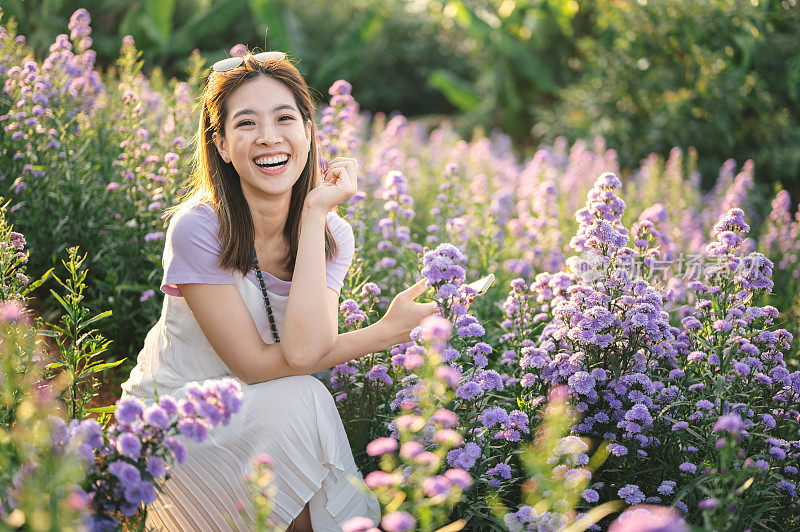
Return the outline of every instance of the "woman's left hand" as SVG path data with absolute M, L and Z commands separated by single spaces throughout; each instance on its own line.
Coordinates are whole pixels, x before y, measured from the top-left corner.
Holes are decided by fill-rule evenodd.
M 340 203 L 353 195 L 357 190 L 358 163 L 355 158 L 341 157 L 336 157 L 329 164 L 323 175 L 323 181 L 310 191 L 305 200 L 306 206 L 319 210 L 326 213 L 334 208 Z

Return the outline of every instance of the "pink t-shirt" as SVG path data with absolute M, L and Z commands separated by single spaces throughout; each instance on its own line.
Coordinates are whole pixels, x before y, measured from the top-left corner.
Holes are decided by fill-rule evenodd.
M 190 205 L 178 211 L 171 219 L 166 235 L 166 241 L 162 261 L 164 269 L 161 290 L 166 294 L 182 298 L 179 283 L 235 284 L 232 270 L 221 270 L 217 263 L 219 255 L 220 245 L 217 235 L 218 220 L 211 206 L 204 203 Z M 354 236 L 350 224 L 334 212 L 328 212 L 327 220 L 332 233 L 339 246 L 338 256 L 332 261 L 326 263 L 327 286 L 338 292 L 340 291 L 354 253 Z M 291 282 L 281 280 L 266 272 L 261 272 L 267 290 L 280 296 L 288 296 Z M 255 286 L 260 285 L 253 269 L 246 276 Z

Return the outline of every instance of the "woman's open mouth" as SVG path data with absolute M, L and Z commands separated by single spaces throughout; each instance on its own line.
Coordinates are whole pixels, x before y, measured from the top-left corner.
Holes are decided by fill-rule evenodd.
M 288 163 L 290 156 L 287 154 L 279 154 L 281 155 L 259 157 L 253 162 L 263 170 L 269 173 L 277 172 L 284 168 Z

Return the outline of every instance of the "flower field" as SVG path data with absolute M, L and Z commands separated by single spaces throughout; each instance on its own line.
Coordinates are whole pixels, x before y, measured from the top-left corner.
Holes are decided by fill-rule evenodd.
M 384 509 L 381 524 L 354 518 L 344 530 L 638 530 L 658 522 L 667 530 L 800 530 L 800 377 L 797 335 L 800 304 L 800 215 L 785 190 L 764 199 L 751 162 L 727 161 L 711 191 L 701 191 L 695 165 L 701 154 L 673 149 L 666 160 L 653 154 L 632 171 L 624 171 L 602 140 L 541 146 L 530 158 L 519 158 L 502 131 L 464 141 L 444 122 L 431 127 L 404 117 L 361 113 L 350 84 L 339 80 L 318 112 L 320 159 L 346 154 L 360 160 L 360 191 L 339 209 L 356 234 L 356 256 L 341 293 L 340 331 L 354 330 L 376 322 L 394 295 L 425 275 L 442 312 L 422 323 L 408 343 L 333 368 L 327 384 L 338 404 L 357 462 Z M 188 175 L 197 115 L 193 106 L 207 70 L 202 58 L 194 55 L 185 81 L 165 80 L 157 70 L 146 78 L 133 39 L 124 39 L 115 68 L 100 72 L 94 65 L 89 12 L 77 10 L 44 59 L 35 58 L 10 19 L 0 26 L 0 196 L 0 257 L 2 264 L 0 411 L 0 523 L 15 530 L 138 529 L 172 463 L 185 459 L 182 438 L 202 439 L 239 410 L 240 390 L 236 380 L 208 381 L 180 402 L 166 396 L 149 408 L 130 400 L 112 408 L 93 408 L 102 372 L 125 374 L 160 311 L 161 254 L 165 228 L 162 212 L 179 201 Z M 250 477 L 257 527 L 269 530 L 269 458 L 260 456 Z M 477 295 L 466 284 L 492 272 L 497 279 L 485 295 Z

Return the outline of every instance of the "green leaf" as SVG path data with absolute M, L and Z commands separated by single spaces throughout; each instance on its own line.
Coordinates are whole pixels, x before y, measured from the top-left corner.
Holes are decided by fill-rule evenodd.
M 91 413 L 110 414 L 114 412 L 116 408 L 116 405 L 110 405 L 108 406 L 91 408 L 87 408 L 85 412 Z
M 100 320 L 112 315 L 112 310 L 107 310 L 88 319 L 82 322 L 79 327 L 79 331 L 90 325 Z
M 57 293 L 51 289 L 51 293 L 56 299 L 64 308 L 67 312 L 71 318 L 74 314 L 74 309 Z
M 217 33 L 239 15 L 245 5 L 239 0 L 222 0 L 211 4 L 204 9 L 197 12 L 186 24 L 175 30 L 167 48 L 170 53 L 183 53 L 193 49 L 200 40 L 206 37 Z
M 254 22 L 258 25 L 266 26 L 266 40 L 270 48 L 285 51 L 290 51 L 294 49 L 290 40 L 286 27 L 282 13 L 276 4 L 271 0 L 249 0 L 249 6 Z
M 448 101 L 462 111 L 468 112 L 476 108 L 481 103 L 481 99 L 477 93 L 471 88 L 467 82 L 451 72 L 441 69 L 436 69 L 428 77 L 428 82 L 435 88 L 439 90 Z
M 159 43 L 162 48 L 166 47 L 171 35 L 173 27 L 173 16 L 176 4 L 175 0 L 144 0 L 143 6 L 145 16 L 150 25 L 155 31 L 155 40 Z
M 95 365 L 89 366 L 85 371 L 81 373 L 81 378 L 87 375 L 94 374 L 112 368 L 119 366 L 125 359 L 120 359 L 122 360 L 112 362 L 102 363 Z

